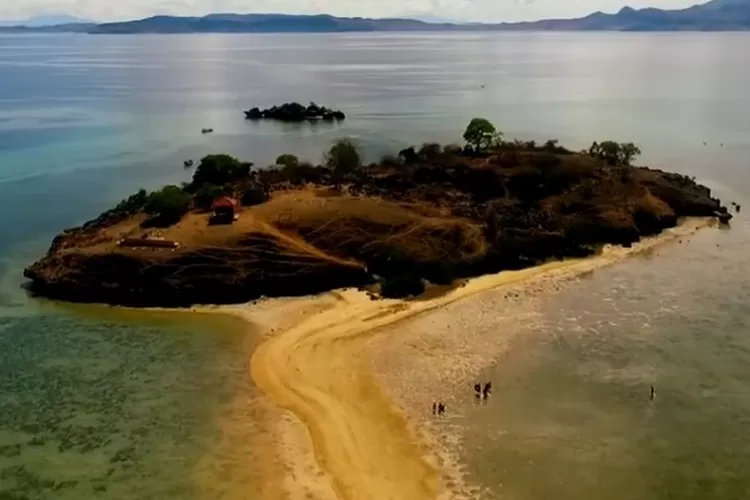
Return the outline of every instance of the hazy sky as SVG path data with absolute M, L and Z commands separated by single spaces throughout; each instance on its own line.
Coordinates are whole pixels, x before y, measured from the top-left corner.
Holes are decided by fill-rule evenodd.
M 607 12 L 617 10 L 626 4 L 637 8 L 649 6 L 665 8 L 679 8 L 703 2 L 700 0 L 439 0 L 110 0 L 0 0 L 0 19 L 19 19 L 46 13 L 66 13 L 97 20 L 120 20 L 144 17 L 155 14 L 200 15 L 211 12 L 276 12 L 299 13 L 328 13 L 351 16 L 384 17 L 426 15 L 454 19 L 467 19 L 481 21 L 523 20 L 551 17 L 572 17 L 600 10 Z

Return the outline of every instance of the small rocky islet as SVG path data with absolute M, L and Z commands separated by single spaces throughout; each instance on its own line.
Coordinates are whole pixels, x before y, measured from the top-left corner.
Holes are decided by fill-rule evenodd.
M 426 144 L 405 149 L 371 164 L 363 164 L 356 143 L 346 139 L 335 141 L 319 166 L 304 162 L 292 154 L 281 155 L 273 166 L 261 169 L 226 155 L 207 155 L 197 166 L 190 182 L 151 193 L 142 190 L 83 226 L 69 229 L 55 238 L 47 254 L 24 271 L 34 294 L 61 300 L 135 306 L 183 307 L 198 304 L 242 303 L 264 296 L 308 295 L 343 287 L 367 287 L 391 298 L 422 294 L 426 283 L 446 285 L 458 279 L 531 266 L 553 259 L 593 255 L 603 244 L 629 245 L 676 225 L 681 217 L 717 218 L 726 223 L 732 216 L 708 188 L 685 176 L 630 164 L 640 151 L 634 144 L 605 141 L 577 153 L 554 142 L 504 141 L 487 120 L 473 121 L 464 136 L 467 145 Z
M 291 102 L 265 109 L 254 107 L 244 112 L 245 116 L 247 120 L 261 120 L 268 119 L 287 122 L 322 121 L 342 121 L 347 117 L 342 111 L 330 109 L 324 106 L 319 106 L 314 103 L 305 106 L 296 102 Z

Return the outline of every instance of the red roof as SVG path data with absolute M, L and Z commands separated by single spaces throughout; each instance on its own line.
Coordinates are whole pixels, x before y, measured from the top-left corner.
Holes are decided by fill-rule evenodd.
M 226 196 L 218 198 L 213 202 L 212 208 L 215 209 L 219 208 L 223 208 L 228 209 L 226 208 L 236 209 L 238 205 L 238 201 L 233 198 Z

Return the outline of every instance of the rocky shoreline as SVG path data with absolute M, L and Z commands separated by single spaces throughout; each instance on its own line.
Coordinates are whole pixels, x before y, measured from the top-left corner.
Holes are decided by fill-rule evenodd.
M 427 144 L 364 166 L 352 141 L 338 141 L 327 154 L 324 165 L 314 166 L 287 154 L 279 158 L 275 167 L 259 170 L 224 154 L 204 158 L 190 183 L 183 187 L 171 186 L 155 193 L 140 192 L 82 227 L 66 230 L 54 240 L 48 253 L 24 271 L 31 293 L 60 300 L 136 306 L 184 307 L 196 304 L 242 303 L 264 296 L 300 296 L 346 287 L 360 287 L 392 298 L 421 294 L 427 284 L 447 285 L 458 279 L 533 266 L 550 260 L 593 255 L 604 243 L 626 246 L 675 226 L 682 217 L 731 218 L 730 213 L 706 188 L 686 176 L 640 167 L 589 152 L 570 152 L 552 141 L 545 145 L 500 141 L 485 149 Z M 225 224 L 215 225 L 211 199 L 237 199 L 235 217 Z

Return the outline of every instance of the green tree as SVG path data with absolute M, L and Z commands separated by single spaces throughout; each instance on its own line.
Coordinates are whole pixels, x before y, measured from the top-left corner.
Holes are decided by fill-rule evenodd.
M 334 174 L 339 177 L 346 175 L 358 169 L 362 166 L 361 156 L 358 148 L 354 141 L 348 138 L 344 138 L 336 141 L 325 155 L 324 160 L 327 167 L 334 171 Z
M 299 165 L 299 159 L 296 155 L 288 154 L 281 154 L 276 160 L 276 164 L 279 165 L 293 169 Z
M 249 176 L 252 163 L 241 162 L 234 157 L 224 154 L 210 155 L 203 158 L 197 168 L 194 174 L 191 186 L 191 190 L 198 190 L 203 184 L 211 184 L 219 186 L 223 186 L 229 183 L 237 181 Z
M 489 147 L 493 141 L 501 137 L 502 135 L 491 122 L 483 118 L 473 118 L 465 130 L 463 137 L 466 142 L 476 151 L 481 151 Z
M 156 216 L 163 221 L 167 223 L 173 223 L 179 221 L 190 209 L 192 200 L 189 194 L 179 187 L 174 185 L 169 185 L 151 194 L 144 208 L 145 212 Z
M 635 158 L 641 154 L 640 148 L 631 142 L 620 144 L 620 161 L 622 165 L 630 165 Z
M 215 200 L 226 193 L 226 189 L 220 186 L 214 184 L 206 183 L 201 186 L 195 193 L 195 203 L 199 208 L 206 209 L 210 208 Z
M 138 212 L 144 208 L 149 199 L 149 193 L 144 189 L 140 189 L 140 190 L 126 199 L 121 201 L 113 210 L 113 212 L 120 213 L 126 213 L 130 214 Z

